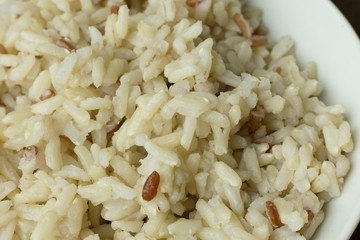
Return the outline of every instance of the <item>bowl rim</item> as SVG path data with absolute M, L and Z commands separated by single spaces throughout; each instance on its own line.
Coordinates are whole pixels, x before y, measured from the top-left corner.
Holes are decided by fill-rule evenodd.
M 360 37 L 356 32 L 354 28 L 345 16 L 341 10 L 337 7 L 333 1 L 329 0 L 323 0 L 321 1 L 325 3 L 323 4 L 328 4 L 329 10 L 332 11 L 332 15 L 337 18 L 337 20 L 341 22 L 350 36 L 353 38 L 348 41 L 357 42 L 358 48 L 357 50 L 360 54 Z M 346 239 L 350 239 L 350 238 L 360 223 L 360 201 L 358 204 L 354 206 L 353 213 L 353 214 L 349 216 L 349 220 L 354 224 L 345 224 L 343 230 L 344 237 L 346 237 Z M 353 153 L 352 153 L 348 155 L 352 163 L 354 160 Z M 352 171 L 353 169 L 352 167 L 349 173 L 349 175 Z M 346 186 L 346 178 L 345 180 L 345 188 Z M 327 205 L 326 203 L 325 208 L 325 210 Z M 359 146 L 356 147 L 359 148 Z M 355 152 L 355 147 L 354 150 Z
M 358 41 L 359 48 L 360 50 L 360 37 L 356 32 L 354 28 L 347 18 L 345 16 L 341 10 L 337 7 L 333 1 L 329 0 L 323 0 L 321 1 L 326 2 L 331 6 L 329 6 L 331 10 L 335 12 L 335 14 L 338 18 L 338 19 L 344 23 L 344 26 L 348 28 L 348 31 L 352 32 L 353 37 L 355 41 Z

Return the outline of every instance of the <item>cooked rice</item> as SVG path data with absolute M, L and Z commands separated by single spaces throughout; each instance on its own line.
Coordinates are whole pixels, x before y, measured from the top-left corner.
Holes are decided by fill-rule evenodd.
M 244 0 L 159 0 L 155 1 L 91 0 L 29 0 L 16 2 L 0 22 L 0 119 L 0 239 L 81 239 L 85 240 L 110 239 L 214 239 L 245 240 L 310 239 L 324 218 L 323 204 L 340 195 L 351 162 L 345 155 L 353 150 L 350 126 L 343 116 L 345 110 L 342 105 L 326 106 L 318 97 L 323 87 L 316 79 L 316 65 L 311 62 L 300 70 L 294 56 L 294 41 L 287 35 L 275 43 L 266 38 L 261 22 L 261 10 L 247 5 Z

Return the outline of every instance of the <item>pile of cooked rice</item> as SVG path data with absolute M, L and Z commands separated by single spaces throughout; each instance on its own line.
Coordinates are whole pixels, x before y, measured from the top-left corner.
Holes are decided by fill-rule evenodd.
M 0 24 L 0 143 L 0 239 L 70 239 L 96 240 L 101 239 L 186 239 L 221 240 L 309 239 L 324 219 L 323 204 L 339 195 L 351 162 L 345 155 L 353 149 L 349 123 L 343 117 L 344 109 L 342 105 L 327 106 L 317 98 L 322 88 L 316 77 L 316 67 L 313 62 L 300 69 L 294 56 L 294 41 L 288 36 L 275 43 L 269 41 L 261 21 L 262 11 L 237 0 L 29 0 L 16 2 Z

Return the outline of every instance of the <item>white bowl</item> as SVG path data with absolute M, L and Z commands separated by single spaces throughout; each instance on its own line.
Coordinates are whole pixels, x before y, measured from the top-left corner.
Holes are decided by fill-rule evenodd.
M 301 67 L 309 61 L 315 61 L 318 66 L 318 77 L 324 88 L 322 99 L 328 104 L 343 103 L 346 108 L 346 117 L 349 121 L 351 126 L 355 144 L 355 150 L 350 156 L 352 167 L 348 177 L 346 177 L 342 195 L 325 206 L 326 212 L 325 220 L 313 238 L 317 240 L 326 240 L 330 239 L 343 240 L 349 239 L 360 220 L 360 150 L 359 146 L 360 140 L 360 113 L 358 104 L 360 104 L 360 41 L 353 29 L 341 13 L 330 0 L 252 0 L 250 3 L 263 9 L 263 23 L 268 27 L 271 40 L 277 40 L 284 35 L 289 35 L 296 41 L 296 55 Z
M 352 168 L 345 182 L 341 197 L 333 200 L 325 206 L 326 212 L 326 219 L 313 238 L 317 240 L 326 240 L 330 239 L 343 240 L 349 239 L 360 219 L 360 161 L 360 149 L 358 145 L 360 141 L 360 112 L 357 105 L 360 101 L 360 43 L 359 39 L 350 25 L 336 7 L 328 0 L 250 0 L 251 4 L 263 8 L 263 23 L 269 28 L 270 38 L 276 40 L 285 35 L 289 35 L 296 41 L 296 53 L 300 66 L 304 66 L 309 61 L 315 61 L 318 66 L 318 77 L 324 86 L 324 92 L 321 98 L 328 104 L 343 103 L 347 109 L 346 118 L 350 121 L 356 148 L 350 156 Z M 6 12 L 11 0 L 4 5 L 0 5 L 0 15 Z

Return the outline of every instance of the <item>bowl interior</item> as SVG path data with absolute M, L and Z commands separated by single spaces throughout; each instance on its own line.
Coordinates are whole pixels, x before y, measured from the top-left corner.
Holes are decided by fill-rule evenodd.
M 360 101 L 360 72 L 359 68 L 360 60 L 360 43 L 358 37 L 343 16 L 329 0 L 321 0 L 317 1 L 309 0 L 296 1 L 280 0 L 252 0 L 251 4 L 261 7 L 263 11 L 263 23 L 269 28 L 270 38 L 276 40 L 285 35 L 289 35 L 296 41 L 296 53 L 300 66 L 304 66 L 309 61 L 315 61 L 318 66 L 318 77 L 324 86 L 324 92 L 321 98 L 328 104 L 343 103 L 347 109 L 346 116 L 352 128 L 355 145 L 360 142 L 360 112 L 357 105 Z M 333 200 L 326 206 L 326 218 L 314 238 L 318 240 L 328 240 L 330 235 L 332 239 L 342 240 L 349 239 L 360 218 L 360 189 L 358 185 L 360 181 L 360 163 L 356 160 L 360 159 L 360 148 L 356 146 L 354 151 L 350 156 L 352 167 L 351 171 L 346 179 L 344 188 L 341 197 Z M 6 13 L 12 1 L 11 0 L 0 6 L 0 15 Z
M 296 1 L 280 0 L 265 1 L 261 0 L 254 0 L 250 3 L 263 9 L 263 22 L 268 29 L 272 40 L 278 40 L 281 36 L 289 35 L 296 41 L 296 55 L 300 66 L 304 66 L 308 61 L 316 61 L 318 68 L 318 78 L 324 87 L 322 98 L 326 104 L 343 104 L 346 108 L 346 118 L 351 124 L 355 147 L 360 141 L 360 112 L 357 105 L 360 101 L 360 95 L 358 90 L 360 86 L 360 41 L 351 26 L 337 8 L 328 0 L 321 0 L 317 1 L 309 0 Z M 356 160 L 360 159 L 360 150 L 358 145 L 349 157 L 352 165 L 351 171 L 346 178 L 341 197 L 333 200 L 325 206 L 326 212 L 325 220 L 313 238 L 318 240 L 333 239 L 348 240 L 360 219 L 360 189 L 358 185 L 360 181 L 360 163 Z

